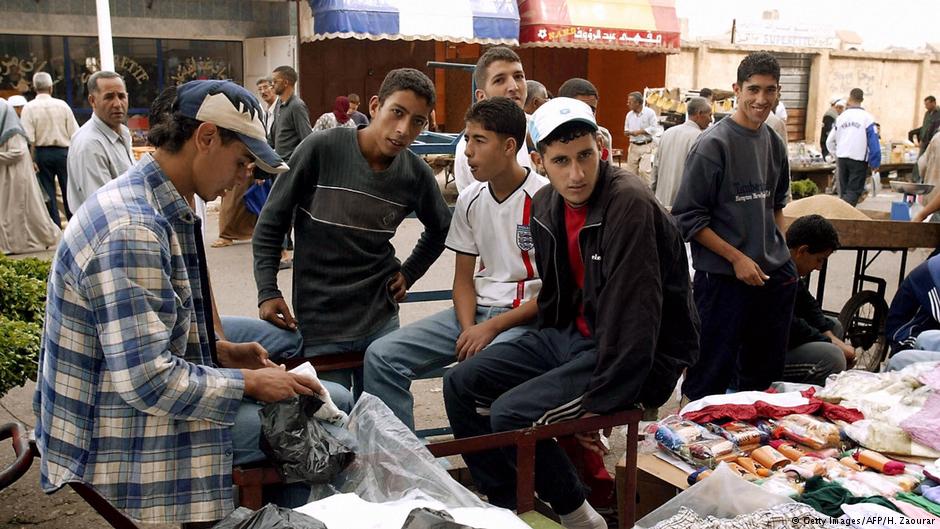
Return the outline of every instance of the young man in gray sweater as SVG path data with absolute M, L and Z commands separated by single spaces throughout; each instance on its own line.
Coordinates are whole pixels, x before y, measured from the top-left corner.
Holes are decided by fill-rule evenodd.
M 430 78 L 417 70 L 405 68 L 391 71 L 368 104 L 374 120 L 364 129 L 339 128 L 308 136 L 292 154 L 290 171 L 279 177 L 258 220 L 253 237 L 254 269 L 261 318 L 279 328 L 284 340 L 296 340 L 298 353 L 307 356 L 363 350 L 374 340 L 398 328 L 398 305 L 411 285 L 422 276 L 443 251 L 451 217 L 429 165 L 407 149 L 426 124 L 435 102 L 435 90 Z M 296 235 L 293 298 L 296 320 L 277 286 L 277 274 L 281 243 L 293 220 Z M 426 228 L 409 257 L 402 264 L 396 257 L 391 241 L 399 224 L 413 211 Z M 275 333 L 280 331 L 264 324 L 265 332 Z M 348 372 L 338 382 L 349 383 Z
M 701 322 L 700 357 L 688 370 L 682 388 L 683 394 L 693 400 L 728 390 L 763 390 L 782 377 L 798 278 L 782 233 L 783 208 L 789 198 L 789 167 L 785 143 L 764 123 L 779 101 L 780 65 L 773 56 L 765 52 L 756 52 L 747 56 L 739 65 L 734 90 L 737 100 L 736 113 L 704 131 L 688 155 L 681 182 L 672 210 L 684 238 L 691 242 L 695 273 L 693 291 Z

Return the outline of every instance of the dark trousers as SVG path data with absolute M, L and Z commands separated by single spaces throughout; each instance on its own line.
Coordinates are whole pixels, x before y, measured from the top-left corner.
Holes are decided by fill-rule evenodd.
M 446 411 L 456 439 L 562 421 L 582 416 L 581 399 L 586 391 L 597 361 L 597 352 L 593 340 L 583 337 L 573 327 L 564 330 L 546 329 L 526 333 L 515 341 L 494 344 L 446 372 L 443 389 Z M 549 503 L 557 514 L 570 514 L 585 501 L 585 492 L 575 467 L 555 440 L 545 440 L 536 444 L 535 489 L 541 499 Z M 515 451 L 511 449 L 467 454 L 464 459 L 477 485 L 493 504 L 510 509 L 515 509 Z
M 857 205 L 859 199 L 864 191 L 865 183 L 868 173 L 868 163 L 848 158 L 839 158 L 837 162 L 839 183 L 840 183 L 840 198 L 847 202 L 853 206 Z
M 699 360 L 687 372 L 682 388 L 683 394 L 694 401 L 708 395 L 723 394 L 729 389 L 742 390 L 765 390 L 783 374 L 790 328 L 798 282 L 795 266 L 789 261 L 783 266 L 767 275 L 771 276 L 763 286 L 749 286 L 731 275 L 695 272 L 693 292 L 701 323 Z
M 57 226 L 61 226 L 60 217 L 57 205 L 56 196 L 55 182 L 57 178 L 61 189 L 66 218 L 71 219 L 71 212 L 67 200 L 67 165 L 68 147 L 40 147 L 36 146 L 35 150 L 38 169 L 37 179 L 47 196 L 47 209 L 51 218 Z

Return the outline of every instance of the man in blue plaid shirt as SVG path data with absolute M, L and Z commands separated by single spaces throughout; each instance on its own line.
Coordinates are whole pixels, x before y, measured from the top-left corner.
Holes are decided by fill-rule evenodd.
M 232 510 L 231 470 L 247 454 L 259 454 L 257 405 L 243 396 L 270 403 L 299 394 L 319 394 L 327 384 L 284 371 L 272 363 L 260 343 L 216 342 L 211 297 L 200 223 L 190 207 L 195 194 L 209 202 L 249 177 L 255 164 L 268 173 L 284 172 L 288 168 L 266 143 L 259 103 L 246 89 L 227 81 L 193 81 L 178 87 L 169 117 L 151 128 L 150 139 L 157 148 L 155 154 L 96 192 L 72 218 L 57 251 L 49 280 L 47 308 L 34 408 L 37 417 L 36 436 L 41 455 L 41 486 L 50 493 L 73 481 L 87 483 L 134 520 L 155 523 L 211 522 L 222 518 Z

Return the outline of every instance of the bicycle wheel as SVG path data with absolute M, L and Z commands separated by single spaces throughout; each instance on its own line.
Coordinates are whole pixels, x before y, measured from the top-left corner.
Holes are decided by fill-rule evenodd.
M 884 299 L 875 291 L 862 291 L 849 299 L 839 314 L 838 319 L 844 330 L 844 341 L 856 348 L 856 357 L 855 368 L 876 372 L 880 369 L 882 363 L 885 359 L 888 347 L 884 332 L 885 321 L 887 316 L 888 306 Z

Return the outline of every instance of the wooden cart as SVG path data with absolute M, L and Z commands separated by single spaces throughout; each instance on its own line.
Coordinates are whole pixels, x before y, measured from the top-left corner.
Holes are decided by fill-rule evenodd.
M 888 344 L 884 331 L 885 322 L 888 310 L 888 300 L 885 299 L 887 279 L 868 274 L 868 269 L 883 252 L 901 252 L 901 258 L 898 274 L 898 287 L 906 276 L 908 250 L 914 248 L 940 248 L 940 223 L 914 223 L 903 221 L 829 219 L 838 232 L 842 251 L 856 251 L 856 257 L 852 286 L 852 295 L 839 312 L 838 319 L 845 332 L 845 341 L 860 350 L 856 362 L 856 367 L 876 371 L 887 356 Z M 821 306 L 824 299 L 828 262 L 825 262 L 819 273 L 816 298 Z M 785 216 L 785 230 L 794 219 Z

